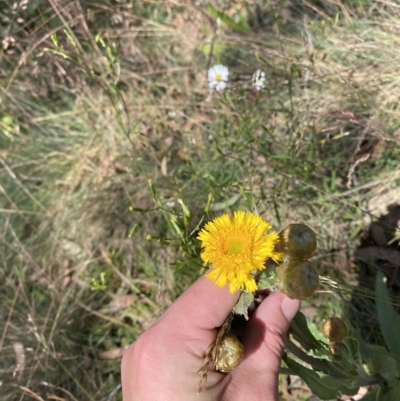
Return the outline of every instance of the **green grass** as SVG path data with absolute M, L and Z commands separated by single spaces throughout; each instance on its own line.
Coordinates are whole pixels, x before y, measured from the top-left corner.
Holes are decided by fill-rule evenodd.
M 204 6 L 177 6 L 175 2 L 119 4 L 81 2 L 83 10 L 40 0 L 23 9 L 2 11 L 2 23 L 16 43 L 2 49 L 0 79 L 3 99 L 0 121 L 0 242 L 1 312 L 6 317 L 0 349 L 1 370 L 6 375 L 0 390 L 8 400 L 30 397 L 24 387 L 45 399 L 50 393 L 66 399 L 120 399 L 119 360 L 99 360 L 99 352 L 122 347 L 132 342 L 203 270 L 194 238 L 211 195 L 210 217 L 241 208 L 257 211 L 278 229 L 291 221 L 304 221 L 316 231 L 319 245 L 316 261 L 321 271 L 336 280 L 355 283 L 354 277 L 335 256 L 343 252 L 350 254 L 357 247 L 360 231 L 378 216 L 374 204 L 385 202 L 384 196 L 399 183 L 398 86 L 398 38 L 396 32 L 399 10 L 387 3 L 385 9 L 372 2 L 355 2 L 341 8 L 332 4 L 309 6 L 302 2 L 289 7 L 276 2 L 226 8 L 222 1 L 212 4 L 241 26 L 223 24 L 219 30 Z M 209 92 L 206 79 L 207 67 L 219 62 L 230 67 L 230 88 L 221 94 Z M 26 360 L 23 375 L 13 377 L 15 341 L 24 343 Z M 258 94 L 251 89 L 251 76 L 258 67 L 267 72 L 266 88 Z M 179 199 L 192 211 L 187 223 Z M 179 235 L 170 220 L 175 216 L 181 231 Z M 368 314 L 368 306 L 358 305 L 360 314 Z M 324 305 L 324 313 L 340 310 L 339 303 L 330 310 Z M 250 34 L 243 33 L 243 26 L 252 28 Z M 317 302 L 327 304 L 322 294 Z M 85 380 L 76 381 L 84 371 Z M 124 306 L 126 298 L 135 302 Z

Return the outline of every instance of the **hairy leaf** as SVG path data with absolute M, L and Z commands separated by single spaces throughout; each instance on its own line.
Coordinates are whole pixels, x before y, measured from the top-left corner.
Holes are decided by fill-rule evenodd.
M 244 292 L 241 292 L 240 296 L 233 310 L 236 314 L 244 315 L 247 320 L 248 316 L 248 309 L 254 300 L 254 295 L 243 291 Z
M 324 335 L 320 331 L 314 323 L 307 319 L 304 313 L 298 312 L 292 322 L 290 328 L 290 332 L 296 340 L 300 342 L 302 346 L 308 350 L 322 349 L 326 350 L 326 345 L 328 345 L 328 341 Z
M 398 357 L 400 357 L 400 317 L 394 309 L 390 300 L 390 295 L 386 285 L 386 279 L 382 272 L 378 272 L 376 279 L 376 286 L 375 290 L 376 294 L 376 303 L 381 330 L 389 350 L 392 353 Z
M 350 380 L 342 379 L 338 379 L 331 376 L 314 371 L 303 366 L 286 356 L 284 356 L 284 360 L 287 365 L 293 372 L 304 380 L 314 394 L 321 398 L 323 400 L 328 400 L 335 399 L 339 391 L 344 394 L 349 395 L 355 395 L 358 391 L 358 387 L 353 388 Z
M 384 391 L 380 392 L 377 398 L 377 401 L 400 401 L 400 382 L 395 382 L 397 383 L 391 383 Z

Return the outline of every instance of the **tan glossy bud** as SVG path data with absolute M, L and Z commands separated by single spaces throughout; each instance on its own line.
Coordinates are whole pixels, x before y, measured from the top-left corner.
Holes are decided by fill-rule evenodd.
M 280 250 L 286 254 L 290 258 L 297 259 L 306 260 L 312 256 L 315 251 L 317 246 L 316 237 L 314 232 L 311 228 L 306 225 L 302 224 L 290 224 L 279 233 L 280 239 Z
M 314 293 L 318 286 L 319 282 L 319 275 L 309 261 L 293 260 L 289 260 L 288 262 L 278 266 L 277 271 L 278 286 L 280 287 L 280 291 L 293 299 L 305 299 Z
M 338 342 L 335 342 L 333 341 L 329 343 L 329 349 L 332 355 L 337 356 L 339 356 L 341 353 L 342 348 L 344 347 L 342 343 Z
M 244 350 L 243 346 L 237 337 L 230 334 L 226 334 L 223 339 L 217 351 L 216 359 L 215 364 L 215 368 L 219 371 L 227 373 L 231 371 L 239 365 L 242 360 L 244 356 Z
M 322 325 L 322 331 L 325 336 L 331 341 L 335 342 L 339 342 L 343 340 L 348 334 L 348 329 L 346 325 L 343 320 L 337 317 L 332 317 L 325 320 Z

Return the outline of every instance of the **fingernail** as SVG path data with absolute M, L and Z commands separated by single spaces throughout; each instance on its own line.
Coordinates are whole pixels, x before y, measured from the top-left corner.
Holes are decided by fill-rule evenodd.
M 289 321 L 293 319 L 297 312 L 300 306 L 300 301 L 295 299 L 291 299 L 288 297 L 286 295 L 281 304 L 281 308 L 282 312 Z

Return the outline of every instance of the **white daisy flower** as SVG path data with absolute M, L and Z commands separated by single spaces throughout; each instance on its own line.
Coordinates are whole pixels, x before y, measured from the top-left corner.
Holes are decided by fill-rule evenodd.
M 253 85 L 257 91 L 259 91 L 264 88 L 265 76 L 265 72 L 262 71 L 258 69 L 253 75 L 252 81 L 253 83 Z
M 227 83 L 229 72 L 228 68 L 226 66 L 220 65 L 216 65 L 214 66 L 208 70 L 208 78 L 209 86 L 210 88 L 214 88 L 218 91 L 225 89 Z

